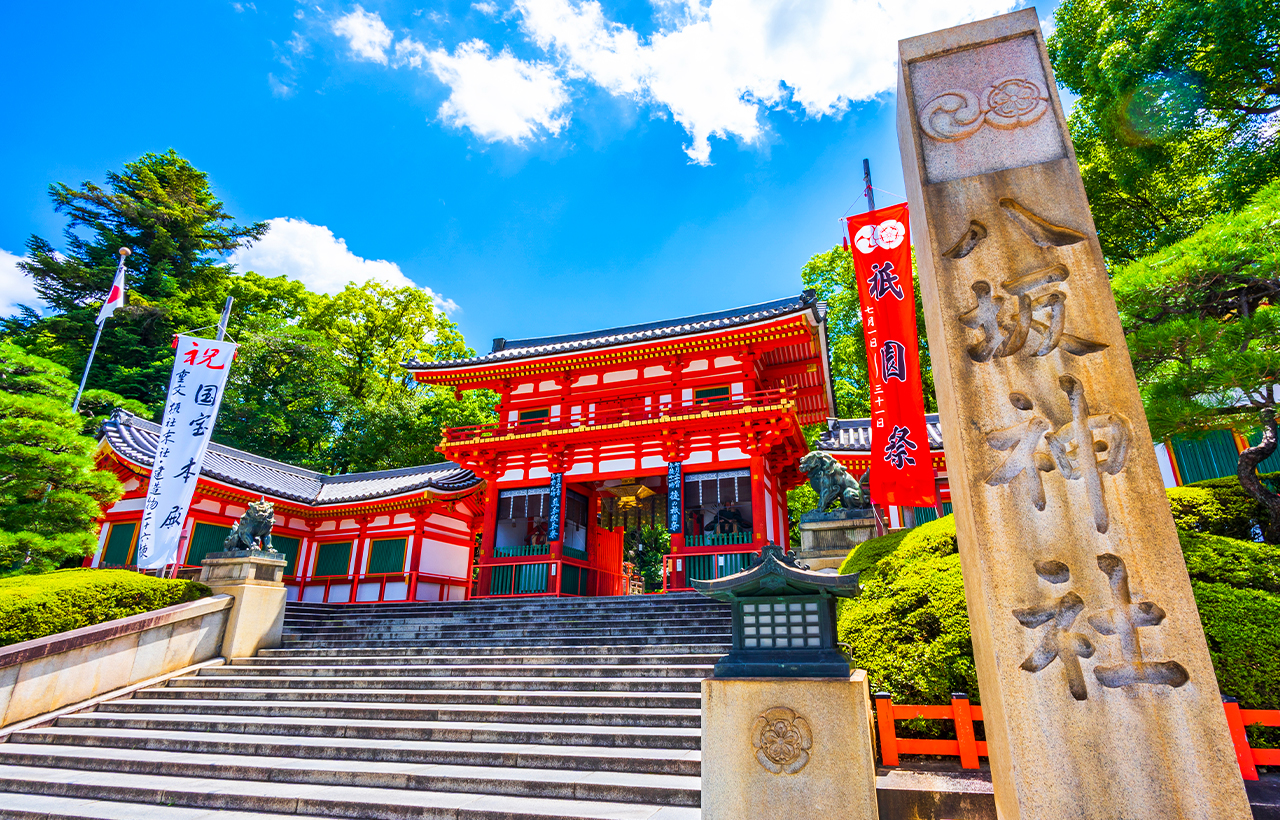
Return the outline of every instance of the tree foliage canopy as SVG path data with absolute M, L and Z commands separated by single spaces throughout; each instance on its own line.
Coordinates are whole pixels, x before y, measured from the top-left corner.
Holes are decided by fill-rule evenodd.
M 55 568 L 68 559 L 86 555 L 95 547 L 94 526 L 103 506 L 118 501 L 123 489 L 113 473 L 94 469 L 95 439 L 83 434 L 84 419 L 69 409 L 75 388 L 65 369 L 50 361 L 29 354 L 10 342 L 0 340 L 0 573 L 18 569 L 37 571 Z
M 1230 427 L 1245 435 L 1263 426 L 1263 443 L 1241 453 L 1240 481 L 1253 497 L 1273 510 L 1267 539 L 1280 542 L 1280 496 L 1260 484 L 1253 468 L 1274 449 L 1276 432 L 1275 409 L 1280 396 L 1280 232 L 1280 180 L 1264 188 L 1250 204 L 1236 212 L 1211 218 L 1201 229 L 1185 239 L 1116 270 L 1112 282 L 1153 437 Z
M 214 434 L 214 440 L 272 458 L 328 472 L 393 468 L 439 461 L 440 427 L 489 421 L 493 397 L 485 392 L 457 399 L 450 390 L 417 385 L 399 364 L 409 356 L 432 361 L 471 355 L 457 327 L 422 289 L 370 281 L 331 295 L 311 293 L 300 281 L 236 271 L 223 260 L 226 254 L 265 235 L 266 224 L 238 225 L 214 194 L 208 177 L 174 152 L 147 155 L 106 176 L 105 188 L 86 181 L 77 190 L 60 183 L 49 187 L 55 210 L 67 217 L 63 252 L 41 237 L 31 237 L 24 268 L 51 309 L 47 317 L 28 309 L 4 322 L 4 333 L 28 351 L 48 358 L 77 374 L 83 367 L 93 338 L 97 313 L 114 277 L 119 247 L 128 247 L 129 301 L 106 324 L 83 401 L 98 416 L 109 414 L 111 403 L 153 418 L 159 414 L 173 361 L 171 339 L 176 332 L 213 331 L 227 296 L 235 298 L 227 335 L 241 345 Z
M 1111 261 L 1134 260 L 1195 232 L 1208 216 L 1238 208 L 1280 172 L 1280 141 L 1275 116 L 1280 108 L 1280 6 L 1270 0 L 1065 0 L 1054 13 L 1055 31 L 1047 43 L 1058 81 L 1080 96 L 1068 122 L 1104 252 Z

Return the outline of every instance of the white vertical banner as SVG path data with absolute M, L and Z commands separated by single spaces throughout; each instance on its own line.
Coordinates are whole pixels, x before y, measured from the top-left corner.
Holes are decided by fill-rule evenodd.
M 179 335 L 174 368 L 170 383 L 136 550 L 138 569 L 155 569 L 174 563 L 186 513 L 192 499 L 222 398 L 227 376 L 237 344 L 226 341 L 217 341 Z

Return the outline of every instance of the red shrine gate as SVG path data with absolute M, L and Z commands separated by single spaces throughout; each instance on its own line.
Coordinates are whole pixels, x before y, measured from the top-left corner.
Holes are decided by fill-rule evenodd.
M 805 480 L 795 467 L 807 448 L 800 425 L 824 422 L 834 411 L 827 361 L 825 307 L 810 290 L 800 296 L 711 314 L 579 334 L 513 341 L 496 338 L 491 353 L 465 361 L 409 362 L 405 365 L 420 382 L 451 386 L 457 391 L 488 389 L 499 393 L 498 423 L 447 429 L 439 449 L 449 459 L 486 480 L 476 594 L 481 597 L 516 595 L 618 595 L 628 591 L 622 570 L 624 529 L 644 523 L 668 528 L 673 546 L 663 568 L 666 589 L 687 589 L 690 579 L 718 577 L 740 571 L 765 543 L 787 543 L 786 491 Z

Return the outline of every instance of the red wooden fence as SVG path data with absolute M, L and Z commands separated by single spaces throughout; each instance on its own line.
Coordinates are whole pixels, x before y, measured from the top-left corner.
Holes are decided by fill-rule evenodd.
M 987 757 L 987 742 L 975 740 L 974 722 L 982 719 L 982 706 L 971 704 L 966 693 L 953 693 L 950 706 L 923 706 L 894 704 L 888 692 L 874 695 L 882 765 L 890 767 L 899 766 L 899 754 L 921 754 L 941 756 L 958 756 L 963 769 L 979 769 L 979 757 Z M 1225 698 L 1224 702 L 1230 733 L 1244 780 L 1259 780 L 1257 766 L 1280 766 L 1280 749 L 1255 749 L 1249 746 L 1246 725 L 1280 726 L 1280 710 L 1242 710 L 1234 698 Z M 898 738 L 894 721 L 918 718 L 952 720 L 958 739 L 950 740 Z

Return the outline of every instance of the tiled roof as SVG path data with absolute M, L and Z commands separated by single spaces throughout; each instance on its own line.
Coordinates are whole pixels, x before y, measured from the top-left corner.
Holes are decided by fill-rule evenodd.
M 313 506 L 322 506 L 370 500 L 414 491 L 431 490 L 441 493 L 455 493 L 473 488 L 481 481 L 473 472 L 448 462 L 400 469 L 338 475 L 328 475 L 276 461 L 215 443 L 210 443 L 201 474 L 247 490 Z M 105 439 L 117 454 L 143 467 L 150 467 L 154 462 L 160 426 L 122 410 L 117 410 L 99 429 L 99 439 Z
M 580 333 L 519 340 L 495 340 L 493 352 L 469 359 L 422 362 L 415 359 L 404 362 L 404 367 L 413 370 L 438 369 L 497 363 L 514 360 L 660 339 L 734 327 L 812 309 L 816 312 L 816 294 L 808 289 L 800 295 L 723 311 L 629 326 Z
M 817 446 L 818 450 L 837 451 L 869 452 L 871 448 L 871 419 L 867 418 L 858 419 L 829 419 L 828 430 L 821 433 Z M 942 450 L 942 435 L 937 414 L 926 414 L 926 421 L 930 450 L 935 451 Z

